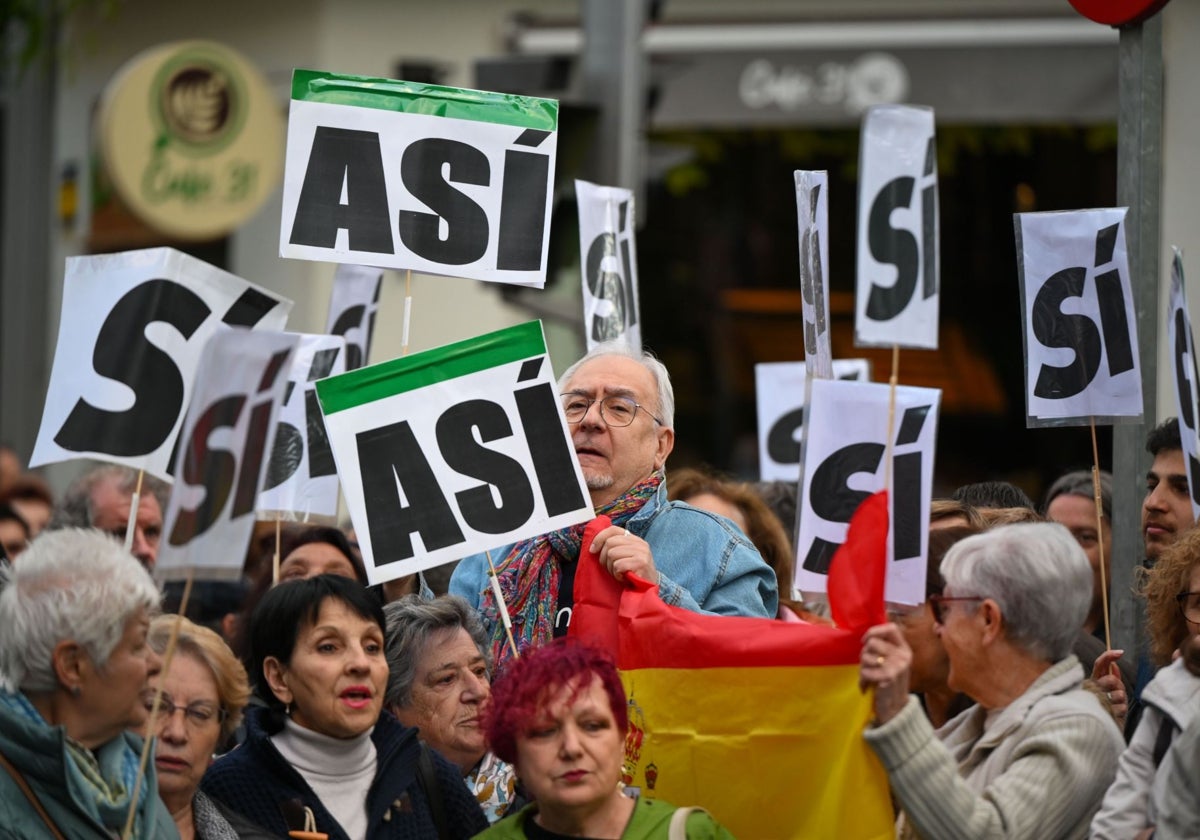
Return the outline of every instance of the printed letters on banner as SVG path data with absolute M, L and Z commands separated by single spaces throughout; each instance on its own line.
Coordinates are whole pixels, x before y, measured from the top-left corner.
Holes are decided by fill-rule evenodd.
M 855 342 L 857 346 L 893 346 L 936 349 L 938 345 L 939 293 L 939 234 L 934 116 L 931 108 L 889 105 L 869 108 L 863 123 L 860 155 Z
M 204 346 L 193 397 L 185 421 L 175 465 L 176 479 L 164 521 L 164 533 L 155 573 L 170 580 L 184 577 L 189 569 L 204 578 L 240 578 L 255 518 L 255 504 L 275 434 L 277 414 L 297 340 L 296 334 L 222 329 Z
M 293 302 L 169 247 L 110 254 L 67 258 L 56 352 L 41 424 L 30 466 L 84 457 L 119 463 L 171 480 L 172 454 L 197 373 L 202 348 L 221 324 L 260 330 L 283 330 Z
M 380 294 L 383 273 L 381 269 L 351 265 L 339 265 L 335 272 L 325 333 L 346 339 L 345 370 L 355 370 L 366 364 L 369 358 Z
M 600 186 L 577 179 L 575 185 L 578 206 L 585 337 L 589 350 L 601 342 L 621 338 L 636 350 L 641 350 L 635 234 L 635 205 L 632 190 Z
M 535 321 L 320 381 L 316 387 L 347 504 L 371 583 L 380 583 L 513 542 L 586 521 L 593 516 L 590 498 L 568 432 L 540 323 Z
M 798 219 L 799 260 L 806 367 L 810 375 L 826 379 L 834 377 L 829 327 L 828 282 L 828 172 L 796 170 L 794 174 Z
M 557 101 L 381 79 L 296 70 L 293 75 L 283 193 L 280 253 L 284 257 L 395 268 L 542 288 L 545 278 L 557 133 Z
M 778 480 L 796 482 L 799 476 L 800 450 L 804 413 L 807 361 L 799 362 L 759 363 L 755 367 L 760 468 L 760 479 L 764 481 Z M 865 359 L 834 360 L 831 367 L 834 377 L 840 380 L 870 381 L 870 362 Z
M 1135 422 L 1143 413 L 1142 387 L 1134 308 L 1124 231 L 1125 207 L 1074 211 L 1014 214 L 1022 309 L 1026 370 L 1027 425 L 1031 427 L 1061 425 L 1087 425 L 1091 422 Z
M 808 436 L 796 563 L 795 589 L 801 592 L 823 592 L 834 551 L 845 541 L 848 523 L 861 501 L 885 487 L 889 399 L 889 385 L 833 380 L 815 380 L 812 384 L 812 403 L 809 407 Z M 925 600 L 925 575 L 937 421 L 941 392 L 937 389 L 897 387 L 891 454 L 890 533 L 885 598 L 889 603 L 918 604 Z
M 1178 248 L 1173 248 L 1173 255 L 1167 329 L 1168 344 L 1171 354 L 1177 417 L 1179 422 L 1181 440 L 1187 463 L 1187 476 L 1194 518 L 1200 519 L 1200 424 L 1200 377 L 1198 373 L 1193 331 L 1191 325 L 1185 290 L 1182 254 Z
M 261 518 L 279 517 L 291 520 L 335 523 L 338 512 L 338 481 L 336 469 L 315 390 L 316 380 L 345 372 L 346 344 L 340 336 L 298 334 L 299 343 L 289 369 L 273 445 L 257 506 Z

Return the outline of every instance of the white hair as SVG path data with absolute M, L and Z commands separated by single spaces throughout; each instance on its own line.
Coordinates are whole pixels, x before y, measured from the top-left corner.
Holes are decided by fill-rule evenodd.
M 612 339 L 598 344 L 564 371 L 557 382 L 561 390 L 583 364 L 601 356 L 620 356 L 634 360 L 647 369 L 653 377 L 656 384 L 658 405 L 657 418 L 665 428 L 673 428 L 675 400 L 669 373 L 661 361 L 648 351 L 638 351 L 629 346 L 624 339 Z
M 961 540 L 948 551 L 940 567 L 947 591 L 954 595 L 977 595 L 993 599 L 1000 607 L 1007 640 L 1039 659 L 1052 663 L 1068 655 L 1090 609 L 1093 590 L 1093 574 L 1083 550 L 1068 530 L 1060 524 L 1043 522 L 1007 525 Z
M 66 639 L 78 642 L 98 668 L 103 668 L 123 635 L 128 621 L 140 611 L 155 612 L 160 604 L 160 594 L 148 572 L 118 541 L 98 530 L 69 528 L 44 533 L 30 543 L 0 583 L 0 689 L 10 692 L 50 692 L 59 685 L 52 657 L 55 646 Z

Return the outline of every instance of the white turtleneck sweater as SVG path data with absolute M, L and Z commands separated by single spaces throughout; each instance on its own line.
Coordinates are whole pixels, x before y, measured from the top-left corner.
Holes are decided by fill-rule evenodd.
M 282 756 L 299 772 L 351 840 L 364 840 L 368 827 L 366 804 L 367 793 L 375 776 L 377 764 L 376 748 L 370 738 L 370 730 L 350 739 L 335 738 L 299 726 L 288 719 L 283 730 L 270 738 Z

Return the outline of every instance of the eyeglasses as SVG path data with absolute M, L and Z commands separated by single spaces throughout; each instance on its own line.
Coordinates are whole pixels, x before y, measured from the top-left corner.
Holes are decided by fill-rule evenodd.
M 1200 624 L 1200 592 L 1186 591 L 1176 595 L 1176 599 L 1183 617 L 1188 621 L 1195 624 Z
M 176 711 L 182 711 L 186 723 L 194 729 L 201 730 L 215 722 L 220 723 L 226 719 L 227 713 L 224 708 L 200 701 L 184 706 L 175 704 L 169 694 L 163 693 L 159 699 L 157 722 L 160 726 L 173 717 Z M 148 690 L 142 694 L 142 704 L 148 713 L 152 712 L 156 693 L 152 690 Z
M 581 422 L 593 403 L 600 402 L 600 416 L 610 427 L 626 427 L 632 424 L 640 408 L 657 423 L 666 426 L 663 422 L 634 400 L 621 396 L 609 396 L 598 400 L 592 399 L 576 394 L 567 394 L 562 397 L 563 409 L 567 422 L 572 424 Z
M 940 594 L 934 594 L 929 597 L 928 602 L 932 610 L 935 621 L 939 624 L 945 624 L 946 604 L 952 602 L 982 602 L 986 598 L 982 596 L 947 596 Z

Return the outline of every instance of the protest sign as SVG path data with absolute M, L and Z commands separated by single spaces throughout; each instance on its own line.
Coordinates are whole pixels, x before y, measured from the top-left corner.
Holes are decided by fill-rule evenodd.
M 871 107 L 863 120 L 860 154 L 855 341 L 857 346 L 895 346 L 934 349 L 938 348 L 939 280 L 939 236 L 936 156 L 933 109 L 912 106 L 888 105 Z
M 347 504 L 371 583 L 380 583 L 490 549 L 585 521 L 593 516 L 590 498 L 568 434 L 540 323 L 536 321 L 319 381 L 316 387 Z
M 872 493 L 884 489 L 889 468 L 885 461 L 888 446 L 890 387 L 884 384 L 814 379 L 808 415 L 806 460 L 797 545 L 795 587 L 798 592 L 825 592 L 830 560 L 845 539 L 847 526 L 858 505 Z M 885 594 L 887 602 L 917 604 L 925 601 L 925 574 L 937 420 L 941 390 L 902 386 L 896 388 L 891 447 L 890 533 Z
M 255 518 L 255 504 L 274 438 L 277 410 L 287 382 L 286 374 L 298 340 L 295 334 L 221 329 L 206 343 L 199 364 L 193 399 L 189 406 L 174 467 L 177 477 L 164 519 L 164 533 L 155 572 L 165 579 L 178 579 L 193 571 L 197 577 L 240 579 Z
M 553 100 L 297 69 L 293 75 L 284 181 L 280 252 L 284 257 L 395 268 L 542 288 L 545 276 L 556 149 L 558 104 Z
M 577 179 L 575 185 L 578 207 L 585 338 L 589 350 L 601 342 L 621 338 L 636 351 L 641 349 L 638 284 L 635 242 L 635 204 L 632 190 L 601 186 Z
M 298 344 L 290 364 L 274 440 L 257 505 L 260 518 L 282 518 L 335 523 L 338 512 L 338 478 L 315 389 L 315 381 L 345 372 L 346 344 L 340 336 L 297 334 Z
M 796 170 L 794 174 L 798 219 L 799 258 L 806 368 L 811 376 L 828 379 L 834 376 L 829 328 L 828 283 L 827 275 L 828 259 L 828 172 Z
M 1182 254 L 1178 248 L 1173 248 L 1173 254 L 1167 328 L 1169 349 L 1171 353 L 1176 412 L 1179 423 L 1181 441 L 1187 464 L 1186 471 L 1194 518 L 1200 519 L 1200 433 L 1200 376 L 1198 372 L 1193 333 L 1185 290 Z
M 340 336 L 346 341 L 345 370 L 356 370 L 368 362 L 379 301 L 383 274 L 382 270 L 370 267 L 342 264 L 335 271 L 325 332 L 331 335 Z
M 169 247 L 67 259 L 56 352 L 41 425 L 30 464 L 34 466 L 75 458 L 90 457 L 126 465 L 170 480 L 172 453 L 196 376 L 201 350 L 221 324 L 261 330 L 282 330 L 293 302 Z
M 1027 426 L 1084 425 L 1094 422 L 1133 422 L 1142 415 L 1142 388 L 1134 309 L 1124 231 L 1125 207 L 1074 211 L 1014 214 L 1014 220 L 1022 307 L 1026 373 Z
M 764 481 L 778 480 L 795 482 L 799 479 L 800 450 L 803 428 L 807 373 L 807 362 L 759 363 L 755 367 L 760 469 L 760 479 Z M 870 362 L 865 359 L 833 360 L 831 367 L 833 376 L 839 380 L 870 381 Z

